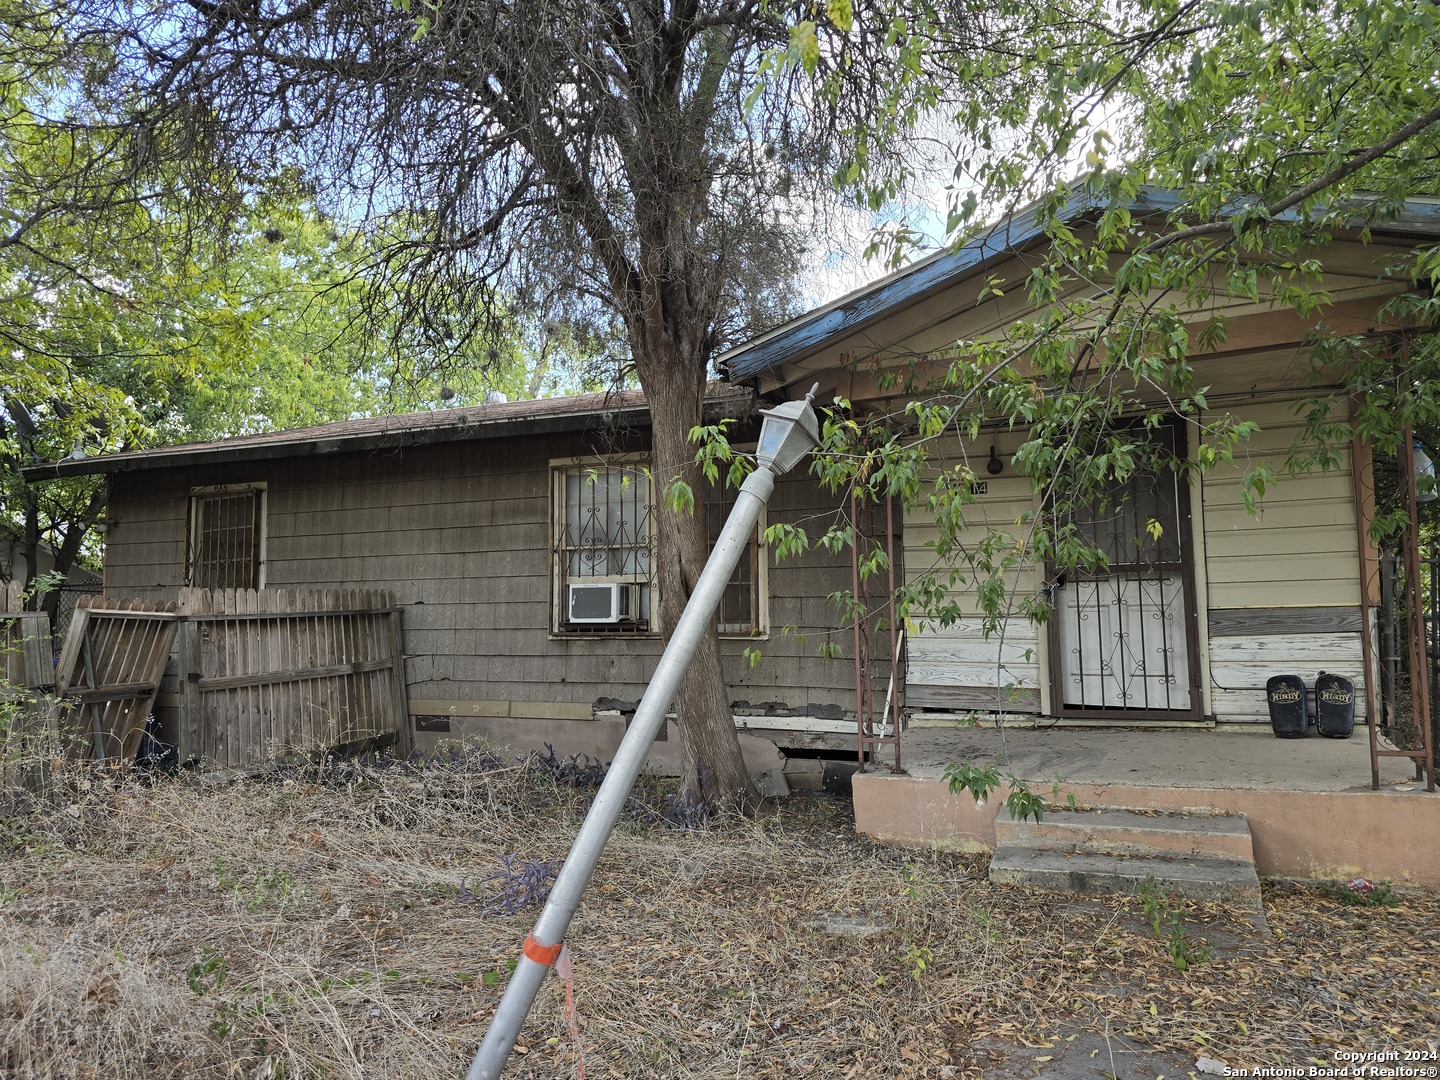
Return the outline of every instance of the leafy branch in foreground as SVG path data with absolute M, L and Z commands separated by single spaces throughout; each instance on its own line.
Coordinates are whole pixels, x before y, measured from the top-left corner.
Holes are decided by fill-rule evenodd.
M 1012 819 L 1021 821 L 1032 819 L 1038 824 L 1044 817 L 1044 799 L 1033 792 L 1027 783 L 1008 771 L 1002 773 L 999 766 L 994 764 L 982 767 L 967 763 L 952 763 L 947 765 L 942 775 L 953 794 L 969 794 L 978 802 L 985 802 L 993 792 L 1003 786 L 1007 789 L 1005 806 Z M 1057 781 L 1056 794 L 1060 790 Z
M 1379 282 L 1397 283 L 1399 295 L 1369 322 L 1397 330 L 1360 337 L 1336 328 L 1323 252 L 1340 233 L 1365 244 L 1375 229 L 1440 187 L 1440 92 L 1432 77 L 1440 58 L 1440 8 L 1391 0 L 1254 0 L 1250 2 L 1139 0 L 999 0 L 974 16 L 984 36 L 1012 47 L 947 51 L 948 74 L 968 92 L 947 134 L 958 163 L 946 227 L 949 243 L 971 239 L 986 220 L 1021 211 L 1047 243 L 1030 247 L 1017 274 L 990 273 L 978 285 L 977 302 L 1009 311 L 981 336 L 917 355 L 891 349 L 853 362 L 885 400 L 907 402 L 886 414 L 862 417 L 839 400 L 825 426 L 820 478 L 835 491 L 892 495 L 936 520 L 935 567 L 913 580 L 899 603 L 906 616 L 943 627 L 975 614 L 989 637 L 1015 616 L 1045 621 L 1050 599 L 1024 572 L 1031 567 L 1102 572 L 1107 558 L 1074 527 L 1079 508 L 1098 506 L 1130 477 L 1147 473 L 1182 483 L 1236 461 L 1257 424 L 1226 416 L 1193 357 L 1243 348 L 1231 311 L 1250 310 L 1295 323 L 1310 393 L 1296 408 L 1304 423 L 1282 467 L 1260 460 L 1238 470 L 1245 508 L 1257 514 L 1281 474 L 1339 467 L 1357 434 L 1384 456 L 1396 454 L 1406 424 L 1432 439 L 1440 433 L 1440 342 L 1423 328 L 1437 324 L 1440 257 L 1432 245 L 1377 254 Z M 1021 436 L 1011 462 L 1031 484 L 1035 509 L 982 538 L 966 528 L 978 473 L 965 448 L 999 432 Z M 858 157 L 839 175 L 874 197 L 884 196 L 889 179 Z M 899 266 L 918 237 L 901 225 L 876 241 Z M 1179 417 L 1186 450 L 1167 452 L 1150 437 L 1168 417 Z M 1372 529 L 1378 536 L 1395 526 L 1393 508 L 1381 506 Z

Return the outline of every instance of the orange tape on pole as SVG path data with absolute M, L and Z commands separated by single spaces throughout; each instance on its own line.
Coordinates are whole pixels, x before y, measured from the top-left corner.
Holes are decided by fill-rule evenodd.
M 544 945 L 532 934 L 528 934 L 522 946 L 522 954 L 533 961 L 548 967 L 553 966 L 563 948 L 563 942 L 552 945 Z

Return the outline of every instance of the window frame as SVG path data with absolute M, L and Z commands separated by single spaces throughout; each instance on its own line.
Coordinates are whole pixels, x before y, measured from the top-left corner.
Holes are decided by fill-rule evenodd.
M 768 506 L 761 506 L 755 529 L 742 556 L 741 567 L 748 558 L 751 577 L 752 621 L 750 625 L 719 621 L 724 612 L 724 596 L 717 611 L 718 632 L 722 639 L 763 640 L 769 637 L 769 595 L 767 546 L 764 540 L 767 523 Z M 711 551 L 729 513 L 733 508 L 740 488 L 728 486 L 723 469 L 716 482 L 708 486 L 705 495 L 707 507 L 707 526 L 712 535 L 710 542 Z M 736 584 L 733 577 L 727 584 L 727 591 Z
M 565 622 L 567 587 L 572 579 L 566 569 L 565 524 L 567 520 L 567 478 L 573 474 L 601 469 L 631 470 L 642 473 L 647 489 L 645 505 L 652 516 L 662 510 L 649 454 L 639 453 L 600 457 L 576 457 L 552 459 L 549 463 L 551 504 L 550 529 L 551 614 L 549 632 L 552 639 L 579 640 L 597 637 L 657 637 L 661 634 L 654 618 L 659 602 L 659 586 L 653 572 L 658 554 L 658 529 L 652 525 L 649 530 L 650 573 L 647 585 L 649 592 L 649 616 L 641 627 L 624 623 L 572 624 Z M 769 635 L 768 562 L 764 540 L 766 510 L 762 508 L 760 518 L 746 551 L 752 573 L 753 625 L 720 623 L 717 610 L 717 630 L 724 639 L 763 640 Z M 705 495 L 710 510 L 718 505 L 728 512 L 739 489 L 725 487 L 723 476 Z M 597 583 L 637 581 L 637 575 L 598 575 L 576 579 Z M 710 492 L 719 492 L 718 500 L 710 497 Z M 710 520 L 712 531 L 717 522 Z
M 207 497 L 230 496 L 247 493 L 255 495 L 257 505 L 254 526 L 254 584 L 244 588 L 261 589 L 265 587 L 268 565 L 267 541 L 268 527 L 268 484 L 263 482 L 194 486 L 189 489 L 187 511 L 187 532 L 185 549 L 184 579 L 186 587 L 210 588 L 212 586 L 194 584 L 199 552 L 198 545 L 203 537 L 201 516 Z M 221 586 L 225 588 L 241 586 Z
M 606 457 L 579 457 L 552 459 L 549 464 L 551 496 L 550 536 L 551 614 L 549 631 L 551 636 L 568 640 L 602 637 L 653 637 L 659 634 L 653 616 L 658 604 L 658 588 L 653 577 L 658 544 L 653 518 L 657 508 L 649 454 L 626 454 Z M 568 479 L 574 475 L 599 471 L 629 471 L 641 474 L 645 487 L 644 505 L 647 521 L 652 522 L 645 537 L 650 571 L 646 575 L 634 574 L 578 575 L 572 580 L 594 584 L 617 583 L 638 585 L 649 592 L 647 617 L 630 622 L 573 624 L 566 620 L 568 586 L 572 579 L 567 568 L 567 548 L 564 541 L 568 512 Z M 638 550 L 638 543 L 630 546 Z

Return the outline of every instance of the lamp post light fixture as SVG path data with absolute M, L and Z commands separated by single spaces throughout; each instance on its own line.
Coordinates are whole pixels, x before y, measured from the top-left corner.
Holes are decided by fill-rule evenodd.
M 764 418 L 756 453 L 759 466 L 770 470 L 777 476 L 788 472 L 820 442 L 817 420 L 811 404 L 819 383 L 813 386 L 803 402 L 787 401 L 773 408 L 761 411 Z
M 531 933 L 525 939 L 519 960 L 467 1074 L 467 1080 L 498 1080 L 543 979 L 562 951 L 566 931 L 603 850 L 707 628 L 713 623 L 714 614 L 727 584 L 773 490 L 775 477 L 788 471 L 818 444 L 818 425 L 811 405 L 819 384 L 814 385 L 803 403 L 791 401 L 764 411 L 755 469 L 746 479 L 681 616 L 659 660 L 654 673 Z
M 989 475 L 997 476 L 1004 470 L 1004 465 L 998 455 L 996 444 L 992 438 L 992 443 L 990 450 L 989 458 L 986 465 L 986 469 Z

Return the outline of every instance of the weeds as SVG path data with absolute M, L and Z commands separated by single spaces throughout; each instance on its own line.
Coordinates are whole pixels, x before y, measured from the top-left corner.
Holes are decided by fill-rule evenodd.
M 518 914 L 522 911 L 542 906 L 547 899 L 562 863 L 536 860 L 523 860 L 515 855 L 505 854 L 500 856 L 501 870 L 478 880 L 474 886 L 462 885 L 459 899 L 463 903 L 476 903 L 482 917 Z
M 257 874 L 254 880 L 254 890 L 252 898 L 245 903 L 246 911 L 257 912 L 270 908 L 283 912 L 293 907 L 303 892 L 303 888 L 297 885 L 292 876 L 286 871 L 271 869 Z
M 929 894 L 933 886 L 931 881 L 919 873 L 914 865 L 906 862 L 901 869 L 901 894 L 909 901 L 914 902 L 923 901 Z
M 1391 882 L 1383 880 L 1371 883 L 1368 879 L 1358 878 L 1346 882 L 1326 881 L 1317 883 L 1317 891 L 1326 898 L 1348 906 L 1371 907 L 1396 907 L 1400 901 Z
M 259 1080 L 462 1075 L 500 996 L 525 931 L 520 918 L 475 918 L 455 904 L 462 879 L 485 901 L 501 891 L 498 854 L 558 858 L 574 835 L 573 813 L 585 799 L 510 758 L 487 772 L 484 755 L 456 755 L 425 768 L 393 764 L 352 786 L 291 784 L 244 781 L 219 788 L 170 779 L 138 790 L 113 786 L 76 767 L 55 774 L 59 803 L 24 818 L 33 834 L 20 855 L 0 857 L 0 889 L 18 893 L 0 913 L 0 1075 L 20 1077 L 243 1077 Z M 1420 1045 L 1435 1031 L 1426 993 L 1401 986 L 1410 972 L 1427 970 L 1426 931 L 1440 916 L 1433 892 L 1404 890 L 1404 905 L 1377 919 L 1330 918 L 1338 906 L 1308 886 L 1266 897 L 1275 936 L 1186 978 L 1155 978 L 1170 961 L 1161 943 L 1116 923 L 1113 905 L 1050 905 L 986 882 L 982 857 L 900 851 L 855 837 L 844 801 L 799 795 L 773 817 L 731 821 L 703 835 L 629 827 L 615 833 L 593 895 L 576 922 L 578 1007 L 587 1053 L 615 1075 L 894 1076 L 967 1070 L 949 1033 L 1015 1031 L 1048 1041 L 1088 1020 L 1093 1033 L 1129 1031 L 1142 1053 L 1222 1047 L 1229 1059 L 1277 1065 L 1313 1054 L 1312 1027 L 1284 1003 L 1307 1000 L 1317 982 L 1342 987 L 1356 1015 L 1384 1016 L 1396 1042 Z M 551 982 L 537 998 L 531 1029 L 560 1039 L 530 1038 L 516 1077 L 576 1076 L 560 988 Z M 273 916 L 286 871 L 313 896 L 303 920 Z M 802 933 L 800 927 L 840 916 L 868 922 L 861 936 Z M 649 779 L 640 791 L 656 804 L 675 786 Z M 656 1068 L 648 1058 L 663 1037 L 671 1057 Z M 1249 932 L 1218 912 L 1216 933 Z M 1014 1057 L 986 1075 L 1027 1072 Z M 380 810 L 414 823 L 403 829 L 381 822 Z M 261 911 L 247 911 L 263 874 Z M 1209 934 L 1184 907 L 1190 929 Z
M 518 959 L 511 957 L 504 963 L 505 971 L 492 970 L 482 973 L 481 982 L 487 989 L 494 989 L 499 987 L 505 975 L 512 974 L 518 966 Z
M 709 827 L 713 819 L 713 809 L 708 800 L 685 791 L 666 793 L 643 789 L 630 792 L 624 805 L 625 815 L 640 825 L 687 831 L 703 830 Z M 563 786 L 573 788 L 598 788 L 608 774 L 609 764 L 582 754 L 560 759 L 550 744 L 546 743 L 546 756 L 532 755 L 531 769 Z M 702 774 L 700 785 L 702 789 L 706 786 L 706 777 Z
M 529 766 L 536 772 L 563 786 L 574 788 L 597 788 L 608 772 L 609 764 L 584 754 L 573 755 L 563 759 L 559 758 L 551 744 L 545 743 L 547 755 L 532 754 Z
M 627 814 L 635 821 L 643 825 L 660 827 L 680 831 L 699 831 L 709 828 L 713 819 L 713 811 L 708 801 L 694 796 L 684 790 L 676 793 L 668 793 L 649 798 L 633 793 L 627 800 L 625 808 Z
M 1207 962 L 1211 957 L 1210 947 L 1205 941 L 1192 939 L 1185 928 L 1182 914 L 1160 890 L 1153 877 L 1147 877 L 1138 893 L 1142 909 L 1151 922 L 1155 936 L 1166 944 L 1171 960 L 1177 971 L 1184 972 L 1196 964 Z
M 900 908 L 902 943 L 898 955 L 899 968 L 919 989 L 936 963 L 936 953 L 932 945 L 930 920 L 936 887 L 932 878 L 913 863 L 907 862 L 900 867 L 900 895 L 904 901 Z M 885 985 L 885 978 L 882 974 L 876 981 L 876 985 Z
M 912 941 L 907 944 L 902 959 L 904 965 L 911 979 L 917 984 L 922 983 L 927 973 L 935 962 L 935 954 L 931 949 Z
M 228 975 L 228 965 L 225 958 L 208 945 L 201 950 L 200 958 L 187 969 L 186 982 L 191 991 L 198 996 L 204 996 L 216 992 L 223 987 Z
M 217 857 L 211 861 L 212 881 L 216 889 L 237 894 L 246 912 L 255 913 L 270 910 L 283 915 L 290 914 L 305 905 L 308 895 L 303 886 L 299 885 L 288 871 L 272 867 L 255 872 L 237 871 L 223 859 Z

